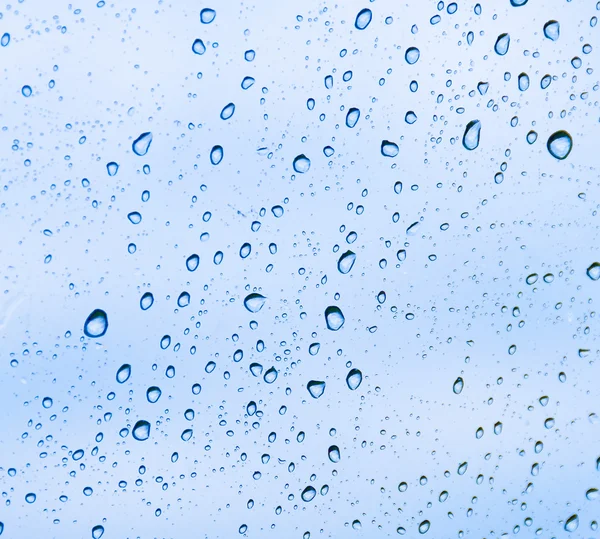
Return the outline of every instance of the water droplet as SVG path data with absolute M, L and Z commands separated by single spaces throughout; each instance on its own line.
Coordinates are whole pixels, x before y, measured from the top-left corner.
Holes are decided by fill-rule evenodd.
M 467 125 L 464 133 L 462 142 L 464 147 L 468 150 L 473 150 L 477 148 L 480 142 L 481 121 L 477 120 L 471 120 Z
M 4 33 L 0 39 L 0 45 L 3 47 L 5 47 L 9 45 L 11 37 L 9 33 Z
M 255 293 L 250 293 L 244 300 L 244 305 L 247 310 L 252 313 L 256 313 L 260 311 L 264 305 L 267 298 L 261 294 Z
M 140 135 L 132 144 L 132 148 L 135 154 L 139 156 L 143 156 L 146 155 L 150 147 L 153 137 L 151 132 L 145 132 Z
M 264 376 L 263 378 L 266 383 L 270 384 L 274 382 L 277 378 L 278 374 L 278 372 L 273 366 L 266 371 Z
M 514 7 L 519 7 L 524 5 L 527 4 L 528 0 L 510 0 L 511 5 Z
M 455 381 L 453 385 L 453 392 L 457 395 L 461 393 L 464 387 L 464 382 L 462 378 L 458 377 Z
M 579 518 L 577 514 L 573 514 L 573 515 L 569 517 L 565 523 L 564 527 L 565 531 L 571 532 L 576 531 L 579 525 Z
M 334 331 L 338 331 L 343 325 L 345 321 L 344 315 L 343 315 L 341 310 L 336 306 L 330 306 L 326 308 L 325 313 L 326 324 L 328 329 Z
M 209 8 L 205 8 L 200 11 L 200 21 L 204 24 L 209 24 L 213 22 L 216 16 L 216 11 L 213 9 Z
M 95 309 L 87 318 L 84 324 L 84 331 L 85 335 L 91 338 L 98 338 L 104 336 L 108 327 L 107 313 L 100 309 Z
M 547 149 L 552 156 L 560 160 L 566 159 L 572 149 L 573 143 L 571 135 L 567 132 L 561 129 L 550 136 L 547 142 Z
M 405 116 L 405 122 L 410 125 L 414 124 L 417 120 L 417 115 L 412 111 L 408 111 Z
M 306 173 L 310 169 L 311 163 L 310 159 L 307 158 L 303 153 L 294 158 L 293 165 L 294 170 L 298 173 Z
M 425 521 L 421 522 L 418 529 L 420 534 L 425 534 L 430 528 L 430 522 L 427 520 L 423 520 Z
M 559 37 L 560 33 L 560 27 L 559 23 L 555 20 L 551 20 L 546 22 L 543 28 L 543 30 L 545 37 L 553 41 L 557 41 Z
M 363 30 L 367 28 L 370 23 L 372 19 L 372 12 L 369 8 L 364 8 L 357 14 L 355 22 L 355 27 L 359 30 Z
M 204 43 L 201 39 L 196 39 L 193 43 L 192 48 L 192 50 L 195 54 L 199 55 L 203 55 L 206 51 L 206 47 Z
M 599 494 L 599 493 L 598 489 L 594 488 L 590 488 L 586 493 L 586 498 L 589 500 L 594 500 L 598 498 Z
M 115 162 L 110 162 L 106 165 L 107 171 L 109 176 L 114 176 L 118 173 L 119 165 Z
M 253 86 L 255 82 L 255 78 L 248 76 L 246 76 L 242 81 L 241 85 L 242 89 L 246 90 Z
M 338 463 L 340 460 L 340 451 L 338 446 L 334 445 L 331 445 L 328 450 L 328 454 L 329 460 L 333 463 Z
M 49 397 L 45 397 L 42 401 L 42 406 L 46 409 L 47 409 L 51 408 L 53 404 L 53 400 Z
M 227 120 L 231 118 L 233 115 L 235 111 L 235 104 L 233 103 L 228 103 L 222 110 L 220 114 L 220 118 L 223 120 Z
M 142 295 L 142 296 L 140 300 L 140 307 L 143 311 L 147 310 L 153 305 L 154 301 L 154 297 L 152 293 L 151 292 L 147 292 Z
M 326 384 L 324 381 L 320 381 L 310 380 L 307 385 L 307 389 L 312 397 L 316 399 L 320 398 L 323 394 L 325 390 Z
M 180 308 L 183 308 L 188 306 L 190 302 L 190 295 L 188 292 L 184 291 L 179 296 L 177 300 L 177 303 Z
M 139 224 L 142 220 L 142 216 L 139 212 L 135 211 L 134 212 L 130 212 L 127 217 L 131 223 L 135 225 Z
M 224 154 L 222 146 L 218 145 L 216 145 L 211 149 L 210 156 L 210 162 L 215 166 L 221 163 Z
M 198 268 L 200 259 L 198 255 L 197 254 L 193 254 L 188 257 L 186 261 L 186 265 L 187 269 L 191 272 L 195 271 Z
M 303 491 L 301 495 L 302 500 L 306 502 L 310 502 L 314 499 L 316 495 L 316 490 L 311 486 L 307 486 Z
M 394 143 L 387 140 L 383 140 L 381 144 L 381 155 L 388 157 L 395 157 L 399 154 L 399 149 L 398 145 Z
M 346 126 L 350 128 L 354 128 L 358 121 L 360 117 L 360 110 L 354 107 L 349 109 L 347 114 L 346 117 Z
M 23 96 L 26 97 L 30 97 L 32 94 L 32 88 L 28 85 L 24 85 L 21 91 Z
M 530 82 L 529 76 L 525 73 L 521 73 L 518 77 L 518 87 L 520 91 L 525 91 L 529 88 Z
M 262 373 L 263 369 L 262 365 L 258 363 L 254 363 L 250 364 L 249 368 L 251 372 L 255 377 L 259 377 Z
M 498 55 L 503 56 L 508 52 L 510 44 L 510 34 L 504 33 L 499 35 L 494 46 L 494 50 Z
M 349 250 L 343 253 L 338 261 L 338 269 L 340 273 L 345 274 L 350 272 L 355 262 L 356 258 L 356 254 Z
M 405 59 L 408 64 L 411 65 L 415 64 L 418 61 L 420 57 L 420 51 L 418 48 L 414 47 L 410 47 L 406 50 L 405 55 Z
M 159 399 L 162 393 L 161 389 L 156 386 L 152 386 L 147 389 L 146 394 L 146 395 L 148 402 L 152 403 L 156 403 Z
M 25 495 L 25 501 L 30 504 L 34 503 L 36 500 L 36 494 L 32 493 L 29 493 Z
M 457 470 L 457 474 L 462 476 L 463 475 L 466 473 L 468 467 L 468 463 L 466 462 L 464 462 L 459 465 Z
M 594 262 L 587 268 L 586 273 L 589 278 L 594 281 L 598 281 L 600 278 L 600 263 L 598 262 Z
M 346 382 L 350 390 L 355 390 L 359 387 L 362 382 L 362 373 L 359 369 L 353 368 L 348 373 L 346 378 Z
M 536 273 L 535 273 L 528 275 L 526 278 L 526 282 L 528 285 L 532 285 L 536 283 L 538 279 L 538 274 Z
M 537 139 L 538 134 L 534 131 L 532 130 L 528 132 L 526 136 L 526 139 L 529 144 L 533 144 Z
M 132 433 L 134 439 L 138 441 L 144 441 L 148 439 L 150 435 L 150 423 L 144 420 L 140 420 L 135 423 Z
M 130 377 L 131 375 L 131 365 L 129 364 L 123 364 L 118 370 L 116 374 L 116 379 L 118 383 L 122 384 L 126 382 Z
M 104 532 L 105 531 L 103 526 L 101 525 L 97 525 L 92 528 L 92 538 L 95 539 L 99 539 L 103 536 Z

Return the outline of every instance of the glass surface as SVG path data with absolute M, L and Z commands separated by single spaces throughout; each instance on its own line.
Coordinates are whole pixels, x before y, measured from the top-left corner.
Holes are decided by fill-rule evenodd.
M 1 6 L 0 209 L 0 536 L 10 538 L 249 538 L 456 537 L 598 537 L 600 470 L 600 379 L 597 305 L 600 300 L 598 46 L 600 4 L 593 1 L 402 2 L 388 1 L 303 2 L 89 1 L 78 3 L 23 0 Z

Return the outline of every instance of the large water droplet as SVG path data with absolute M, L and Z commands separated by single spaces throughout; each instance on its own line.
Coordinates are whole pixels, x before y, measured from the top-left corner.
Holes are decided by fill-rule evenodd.
M 395 157 L 399 154 L 399 149 L 398 145 L 392 142 L 387 140 L 383 140 L 381 144 L 381 155 L 388 157 Z
M 84 324 L 84 331 L 85 335 L 91 338 L 97 338 L 101 337 L 106 333 L 108 326 L 107 313 L 100 309 L 95 309 L 87 318 Z
M 303 153 L 294 158 L 293 165 L 294 170 L 298 173 L 306 173 L 310 169 L 311 163 L 310 159 L 307 158 Z
M 126 382 L 130 377 L 131 373 L 131 365 L 129 364 L 123 364 L 118 370 L 116 374 L 116 379 L 118 383 L 122 384 Z
M 246 309 L 250 312 L 255 313 L 259 312 L 262 308 L 267 298 L 261 294 L 255 293 L 250 293 L 244 300 L 244 305 Z
M 310 502 L 314 499 L 316 495 L 316 490 L 311 486 L 307 486 L 303 491 L 301 495 L 302 500 L 306 502 Z
M 132 148 L 135 154 L 139 156 L 143 156 L 146 155 L 150 147 L 153 137 L 151 132 L 145 132 L 140 135 L 132 144 Z
M 346 126 L 350 128 L 354 128 L 358 121 L 360 117 L 360 110 L 357 108 L 352 107 L 348 111 L 346 117 Z
M 561 129 L 550 136 L 547 142 L 547 149 L 552 156 L 560 160 L 566 159 L 572 149 L 573 143 L 571 135 L 567 132 Z
M 147 389 L 146 394 L 146 395 L 148 402 L 152 403 L 156 403 L 159 399 L 162 393 L 161 389 L 156 386 L 152 386 Z
M 145 420 L 140 420 L 135 423 L 132 433 L 134 439 L 140 441 L 144 441 L 148 439 L 150 435 L 150 423 Z
M 144 293 L 140 300 L 140 307 L 143 311 L 147 310 L 153 305 L 154 301 L 154 297 L 152 293 L 151 292 L 148 292 Z
M 420 534 L 425 534 L 430 528 L 430 522 L 427 520 L 423 520 L 425 521 L 421 522 L 418 529 Z
M 198 267 L 199 263 L 200 260 L 198 255 L 197 254 L 193 254 L 188 257 L 186 261 L 186 265 L 187 269 L 191 272 L 195 271 Z
M 503 56 L 508 52 L 510 44 L 510 34 L 504 33 L 499 35 L 494 46 L 494 50 L 498 55 Z
M 127 216 L 130 222 L 135 225 L 139 224 L 142 220 L 142 216 L 139 212 L 135 211 L 134 212 L 130 212 Z
M 222 161 L 224 153 L 222 146 L 218 145 L 216 145 L 211 149 L 210 156 L 210 161 L 214 166 L 218 165 Z
M 213 9 L 209 8 L 205 8 L 200 11 L 200 21 L 204 24 L 209 24 L 213 22 L 216 16 L 216 11 Z
M 543 28 L 543 30 L 545 37 L 553 41 L 557 41 L 559 37 L 560 33 L 560 25 L 558 21 L 554 20 L 549 20 L 551 21 L 546 22 Z
M 342 274 L 346 274 L 350 272 L 355 262 L 356 258 L 356 254 L 349 250 L 343 253 L 338 261 L 338 269 Z
M 332 463 L 336 463 L 340 461 L 340 451 L 338 446 L 334 445 L 333 445 L 329 447 L 328 451 L 328 455 L 329 459 Z
M 264 376 L 263 378 L 265 382 L 270 384 L 274 382 L 277 378 L 278 374 L 278 372 L 273 366 L 266 371 Z
M 204 43 L 201 39 L 196 39 L 193 43 L 192 48 L 192 50 L 195 54 L 199 55 L 203 55 L 206 51 L 206 47 Z
M 406 50 L 405 55 L 405 59 L 408 64 L 412 65 L 416 63 L 419 59 L 420 57 L 420 51 L 418 48 L 414 47 L 410 47 Z
M 530 82 L 529 76 L 525 73 L 521 73 L 518 77 L 518 87 L 520 91 L 525 91 L 529 88 Z
M 92 528 L 92 538 L 95 539 L 99 539 L 103 536 L 104 532 L 105 531 L 103 526 L 101 525 L 97 525 Z
M 183 291 L 179 296 L 177 300 L 177 303 L 180 308 L 183 308 L 188 306 L 190 302 L 190 295 L 187 291 Z
M 462 391 L 464 387 L 464 382 L 462 378 L 458 377 L 455 381 L 453 385 L 453 392 L 456 394 L 460 394 Z
M 231 118 L 233 115 L 235 111 L 235 104 L 233 103 L 228 103 L 222 110 L 220 114 L 220 118 L 223 120 L 227 120 Z
M 320 381 L 310 380 L 307 385 L 307 389 L 312 397 L 316 399 L 322 396 L 325 390 L 326 384 L 324 381 Z
M 119 167 L 119 165 L 115 162 L 108 162 L 106 166 L 108 175 L 112 177 L 116 175 L 118 171 Z
M 464 147 L 468 150 L 473 150 L 477 148 L 480 142 L 481 121 L 477 120 L 471 120 L 467 125 L 464 133 L 462 142 Z
M 355 22 L 355 27 L 359 30 L 365 30 L 370 23 L 372 19 L 372 12 L 369 8 L 364 8 L 357 14 Z
M 336 306 L 328 306 L 325 311 L 325 316 L 327 328 L 333 331 L 337 331 L 344 325 L 345 319 L 343 314 L 341 310 Z
M 565 523 L 564 527 L 565 531 L 571 532 L 576 531 L 579 525 L 579 518 L 577 514 L 573 514 L 573 515 L 569 517 Z
M 600 278 L 600 263 L 598 262 L 594 262 L 587 268 L 586 273 L 589 278 L 594 281 L 598 281 Z
M 362 373 L 359 369 L 353 368 L 348 373 L 346 378 L 346 382 L 350 390 L 355 390 L 359 387 L 362 382 Z

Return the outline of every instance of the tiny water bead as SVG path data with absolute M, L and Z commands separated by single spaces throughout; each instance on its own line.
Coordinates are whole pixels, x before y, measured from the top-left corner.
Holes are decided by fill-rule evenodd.
M 103 336 L 106 334 L 108 327 L 108 320 L 106 312 L 100 309 L 94 309 L 89 315 L 85 321 L 84 326 L 84 331 L 85 335 L 91 338 L 98 338 Z

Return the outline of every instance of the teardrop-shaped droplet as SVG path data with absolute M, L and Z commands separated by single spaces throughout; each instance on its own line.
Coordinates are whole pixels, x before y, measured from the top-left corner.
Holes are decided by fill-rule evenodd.
M 338 269 L 340 273 L 345 274 L 350 272 L 355 262 L 356 258 L 356 254 L 349 250 L 343 253 L 338 261 Z
M 357 15 L 355 21 L 355 27 L 359 30 L 365 30 L 370 23 L 372 19 L 372 11 L 367 8 L 363 8 Z
M 234 103 L 230 103 L 223 107 L 223 108 L 220 114 L 220 118 L 223 120 L 227 120 L 231 118 L 233 115 L 235 111 L 235 105 Z
M 410 47 L 406 50 L 405 55 L 405 59 L 408 64 L 411 65 L 415 64 L 418 61 L 420 57 L 420 51 L 418 48 L 414 47 Z
M 218 165 L 222 161 L 224 153 L 222 146 L 218 145 L 216 145 L 211 149 L 210 156 L 210 161 L 214 166 Z
M 338 446 L 334 445 L 333 445 L 329 447 L 328 451 L 328 455 L 329 459 L 332 463 L 336 463 L 340 461 L 340 451 Z
M 561 129 L 550 136 L 547 142 L 547 149 L 552 156 L 560 160 L 566 159 L 573 147 L 573 141 L 571 135 L 567 132 Z
M 177 300 L 177 303 L 180 308 L 183 308 L 188 306 L 190 302 L 190 295 L 187 291 L 183 291 L 179 296 Z
M 362 382 L 362 373 L 359 369 L 353 368 L 348 373 L 346 378 L 346 382 L 350 390 L 355 390 L 359 387 Z
M 552 80 L 552 77 L 548 74 L 541 79 L 540 84 L 541 89 L 546 89 L 550 84 Z
M 100 309 L 95 309 L 87 318 L 84 324 L 84 331 L 85 335 L 91 338 L 97 338 L 101 337 L 106 333 L 108 326 L 107 313 Z
M 315 498 L 316 494 L 316 490 L 311 486 L 309 486 L 305 488 L 301 494 L 301 497 L 303 501 L 308 502 L 312 501 Z
M 204 24 L 209 24 L 213 22 L 216 16 L 216 11 L 213 9 L 209 8 L 205 8 L 200 11 L 200 21 Z
M 594 262 L 587 268 L 586 273 L 589 278 L 594 281 L 598 281 L 600 278 L 600 263 L 598 262 Z
M 308 382 L 307 389 L 310 394 L 313 398 L 317 399 L 322 396 L 325 390 L 326 384 L 324 381 L 317 381 L 313 380 Z
M 319 351 L 320 347 L 320 343 L 316 342 L 318 343 L 312 343 L 309 347 L 309 354 L 313 356 L 315 356 Z
M 558 21 L 554 20 L 549 20 L 551 21 L 546 22 L 543 28 L 543 30 L 545 37 L 553 41 L 557 41 L 559 37 L 560 33 L 560 25 Z
M 131 365 L 129 364 L 123 364 L 118 370 L 116 374 L 116 379 L 118 383 L 122 384 L 126 382 L 130 377 L 131 373 Z
M 457 470 L 457 474 L 462 476 L 463 475 L 466 473 L 468 467 L 468 463 L 466 462 L 464 462 L 459 465 Z
M 357 108 L 352 107 L 348 111 L 346 117 L 346 126 L 350 128 L 354 128 L 358 121 L 360 117 L 360 110 Z
M 564 527 L 565 531 L 572 532 L 577 530 L 579 525 L 579 518 L 577 514 L 573 514 L 573 515 L 569 517 L 565 523 Z
M 206 47 L 204 43 L 201 39 L 197 39 L 193 42 L 192 46 L 192 50 L 195 54 L 199 55 L 203 55 L 206 51 Z
M 473 150 L 477 148 L 480 142 L 481 121 L 477 120 L 471 120 L 467 125 L 464 133 L 462 142 L 464 147 L 468 150 Z
M 261 294 L 255 293 L 250 293 L 244 300 L 244 306 L 249 312 L 256 313 L 260 311 L 264 305 L 267 298 Z
M 397 156 L 399 152 L 399 146 L 393 142 L 387 140 L 383 140 L 381 144 L 381 155 L 392 158 Z
M 425 534 L 430 528 L 430 522 L 427 520 L 423 520 L 425 521 L 421 522 L 418 529 L 420 534 Z
M 140 307 L 143 311 L 147 310 L 153 305 L 154 301 L 154 297 L 152 293 L 151 292 L 147 292 L 142 295 L 142 296 L 140 300 Z
M 525 73 L 521 73 L 518 77 L 518 87 L 520 91 L 525 91 L 529 88 L 530 82 L 529 76 Z
M 140 135 L 137 139 L 135 139 L 132 145 L 132 148 L 135 154 L 139 156 L 143 156 L 146 155 L 150 147 L 153 137 L 151 132 L 145 132 Z
M 494 50 L 498 55 L 503 56 L 508 52 L 510 44 L 510 34 L 504 33 L 499 35 L 494 46 Z
M 526 139 L 529 144 L 533 144 L 537 139 L 538 134 L 534 131 L 532 130 L 528 132 L 526 136 Z
M 156 386 L 152 386 L 147 389 L 146 394 L 146 395 L 148 402 L 152 403 L 156 403 L 159 399 L 162 393 L 161 389 Z
M 108 175 L 112 177 L 116 175 L 118 171 L 119 167 L 119 165 L 115 162 L 108 162 L 106 166 Z
M 199 263 L 200 260 L 198 255 L 196 254 L 191 254 L 186 260 L 186 265 L 187 269 L 191 272 L 195 271 L 198 267 Z
M 270 384 L 274 382 L 277 378 L 278 374 L 278 372 L 273 366 L 266 371 L 264 376 L 263 378 L 265 382 Z
M 338 331 L 343 325 L 345 321 L 344 315 L 340 309 L 336 306 L 330 306 L 326 308 L 325 313 L 326 324 L 328 329 L 334 331 Z
M 95 539 L 101 539 L 105 531 L 103 526 L 101 525 L 97 525 L 92 528 L 92 538 Z
M 150 423 L 145 420 L 140 420 L 135 423 L 132 433 L 134 439 L 138 441 L 144 441 L 148 439 L 150 435 Z
M 458 377 L 455 381 L 453 385 L 453 392 L 456 394 L 460 394 L 462 391 L 464 387 L 464 382 L 462 378 Z
M 310 169 L 311 163 L 310 159 L 307 158 L 303 153 L 294 158 L 293 165 L 294 170 L 298 173 L 306 173 Z

